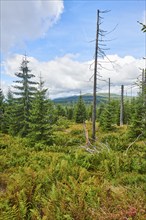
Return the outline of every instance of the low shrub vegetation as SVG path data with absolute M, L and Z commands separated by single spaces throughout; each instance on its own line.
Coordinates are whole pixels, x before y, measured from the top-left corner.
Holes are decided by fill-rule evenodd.
M 10 218 L 15 220 L 19 219 L 42 220 L 69 220 L 73 219 L 78 220 L 88 219 L 111 220 L 125 220 L 123 219 L 146 220 L 146 215 L 146 164 L 145 160 L 146 156 L 146 146 L 144 141 L 136 142 L 126 151 L 129 145 L 128 140 L 123 141 L 124 138 L 119 131 L 111 135 L 102 133 L 100 134 L 100 138 L 103 143 L 109 147 L 107 148 L 100 147 L 97 143 L 97 152 L 91 153 L 80 147 L 85 144 L 84 134 L 82 131 L 82 125 L 71 124 L 68 128 L 64 128 L 62 131 L 58 130 L 55 134 L 58 138 L 55 145 L 49 146 L 39 143 L 30 147 L 28 139 L 15 138 L 8 135 L 1 135 L 0 145 L 1 149 L 0 164 L 0 195 L 1 205 L 0 209 L 1 215 L 0 219 L 8 220 Z

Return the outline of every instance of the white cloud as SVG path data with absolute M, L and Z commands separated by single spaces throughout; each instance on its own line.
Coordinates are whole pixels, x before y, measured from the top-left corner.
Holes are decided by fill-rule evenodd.
M 25 1 L 27 0 L 15 0 L 5 1 L 5 0 L 1 2 L 1 48 L 3 52 L 7 51 L 12 47 L 16 45 L 25 43 L 26 40 L 31 40 L 36 39 L 40 37 L 43 37 L 49 28 L 55 23 L 56 23 L 64 9 L 63 0 L 52 1 L 36 0 L 38 1 L 31 0 Z
M 69 54 L 62 57 L 57 57 L 53 60 L 45 62 L 41 62 L 33 57 L 29 57 L 28 60 L 30 61 L 29 66 L 32 71 L 35 75 L 37 79 L 41 71 L 41 74 L 45 82 L 45 86 L 49 89 L 49 93 L 51 98 L 65 96 L 69 96 L 74 94 L 78 94 L 81 90 L 83 94 L 85 93 L 92 92 L 93 82 L 89 81 L 89 80 L 93 74 L 93 71 L 89 70 L 89 66 L 93 61 L 84 62 L 80 62 L 76 60 L 76 56 Z M 144 68 L 144 59 L 136 59 L 131 56 L 120 57 L 117 55 L 109 55 L 108 58 L 112 61 L 116 61 L 111 64 L 106 62 L 106 58 L 100 61 L 104 69 L 99 70 L 102 77 L 98 77 L 107 80 L 110 76 L 112 85 L 111 86 L 111 92 L 120 93 L 120 85 L 124 84 L 126 88 L 134 83 L 141 72 L 139 68 Z M 22 55 L 14 55 L 3 63 L 4 72 L 7 76 L 14 76 L 14 73 L 18 71 L 22 60 Z M 98 81 L 98 85 L 101 89 L 100 92 L 108 92 L 108 83 L 104 81 Z M 130 93 L 130 89 L 128 92 Z

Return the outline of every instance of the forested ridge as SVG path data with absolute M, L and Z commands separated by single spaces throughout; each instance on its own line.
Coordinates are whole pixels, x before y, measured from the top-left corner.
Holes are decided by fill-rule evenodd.
M 120 125 L 120 100 L 112 98 L 98 104 L 96 110 L 97 114 L 96 127 L 96 140 L 92 140 L 92 104 L 85 104 L 82 95 L 78 96 L 78 101 L 69 105 L 63 105 L 52 102 L 47 96 L 47 91 L 41 75 L 37 83 L 34 76 L 29 68 L 29 62 L 25 56 L 20 66 L 20 71 L 15 74 L 17 78 L 13 87 L 9 88 L 7 95 L 4 96 L 3 91 L 0 89 L 0 148 L 1 152 L 0 159 L 0 219 L 5 220 L 37 220 L 95 220 L 146 220 L 146 83 L 144 79 L 139 83 L 139 95 L 130 99 L 124 99 L 123 121 Z M 145 31 L 145 26 L 142 26 L 142 30 Z M 142 73 L 145 74 L 145 68 Z

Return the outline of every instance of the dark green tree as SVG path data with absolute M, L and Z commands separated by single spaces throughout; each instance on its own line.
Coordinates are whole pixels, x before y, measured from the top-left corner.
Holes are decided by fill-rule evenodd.
M 66 113 L 68 121 L 69 120 L 73 120 L 74 112 L 74 106 L 72 104 L 71 106 L 67 106 L 66 109 Z
M 124 120 L 124 124 L 130 125 L 132 122 L 132 118 L 135 112 L 135 108 L 136 100 L 134 96 L 133 98 L 126 100 L 124 104 L 124 117 L 125 115 Z
M 120 111 L 120 105 L 119 100 L 112 99 L 110 102 L 111 103 L 101 103 L 100 107 L 98 109 L 97 115 L 97 119 L 99 122 L 100 127 L 104 130 L 107 131 L 113 130 L 113 129 L 115 125 L 119 125 Z
M 0 131 L 2 131 L 2 129 L 4 121 L 4 97 L 1 87 L 0 90 Z
M 143 137 L 146 137 L 146 69 L 143 69 L 142 74 L 142 81 L 139 81 L 138 84 L 140 88 L 140 91 L 137 98 L 135 99 L 135 103 L 133 104 L 134 108 L 134 111 L 132 117 L 130 129 L 130 136 L 135 137 L 136 137 L 141 134 L 142 134 Z
M 43 89 L 44 82 L 42 80 L 40 76 L 40 81 L 38 90 L 32 103 L 32 107 L 30 111 L 29 122 L 29 133 L 28 137 L 31 139 L 32 143 L 35 143 L 40 142 L 44 144 L 52 144 L 52 112 L 52 106 L 49 100 L 47 98 L 46 100 L 46 95 L 47 89 Z
M 4 96 L 1 88 L 0 89 L 0 106 L 2 106 L 4 100 Z
M 83 100 L 82 95 L 80 95 L 78 99 L 77 105 L 76 106 L 75 115 L 75 119 L 76 123 L 83 123 L 86 119 L 87 118 L 86 115 L 86 109 L 85 104 Z
M 113 130 L 112 129 L 112 117 L 111 106 L 108 102 L 108 104 L 106 104 L 105 103 L 104 108 L 100 114 L 100 120 L 99 118 L 100 126 L 102 129 L 102 130 L 107 131 Z
M 10 89 L 9 87 L 5 102 L 5 105 L 3 117 L 2 129 L 3 133 L 9 133 L 10 126 L 13 121 L 12 120 L 12 114 L 14 107 L 14 100 L 12 91 Z
M 30 73 L 32 71 L 28 68 L 28 64 L 29 62 L 25 56 L 23 59 L 23 60 L 20 67 L 20 72 L 19 72 L 15 74 L 18 78 L 20 80 L 15 81 L 16 85 L 13 87 L 18 91 L 13 92 L 16 97 L 15 100 L 16 108 L 14 109 L 13 116 L 14 117 L 13 120 L 15 120 L 14 126 L 12 126 L 14 130 L 13 131 L 13 135 L 17 135 L 18 134 L 23 137 L 27 135 L 28 134 L 29 126 L 29 112 L 31 107 L 31 103 L 34 95 L 36 91 L 36 89 L 35 85 L 38 84 L 30 79 L 34 77 L 34 75 Z
M 111 100 L 111 104 L 110 102 L 112 114 L 113 116 L 112 117 L 113 119 L 112 120 L 113 124 L 118 125 L 119 127 L 120 123 L 120 101 L 121 100 L 117 99 L 118 100 L 115 99 Z
M 100 121 L 101 116 L 103 111 L 104 111 L 105 106 L 105 102 L 104 104 L 103 102 L 99 104 L 97 110 L 97 121 Z
M 146 110 L 145 106 L 143 102 L 143 98 L 141 94 L 139 97 L 138 96 L 135 102 L 135 107 L 133 115 L 131 121 L 130 129 L 129 134 L 130 137 L 135 138 L 139 135 L 142 134 L 143 137 L 146 137 L 146 120 L 145 116 Z
M 65 117 L 66 115 L 66 111 L 64 107 L 62 105 L 58 104 L 56 107 L 56 112 L 57 116 L 60 116 Z
M 92 121 L 92 117 L 93 105 L 91 104 L 89 105 L 87 105 L 86 110 L 86 115 L 88 120 L 91 121 Z M 97 114 L 98 114 L 98 113 L 97 112 Z

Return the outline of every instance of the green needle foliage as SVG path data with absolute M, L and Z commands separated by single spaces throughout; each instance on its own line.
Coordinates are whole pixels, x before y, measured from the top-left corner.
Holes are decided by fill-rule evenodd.
M 80 95 L 76 106 L 75 117 L 75 122 L 78 123 L 83 123 L 86 119 L 87 118 L 86 115 L 86 109 L 85 104 L 83 100 L 82 95 Z
M 74 112 L 74 106 L 69 106 L 71 107 L 66 107 L 66 112 L 68 121 L 69 120 L 73 120 Z
M 145 105 L 144 105 L 142 96 L 141 96 L 137 98 L 135 102 L 135 112 L 133 113 L 131 122 L 129 135 L 133 138 L 136 137 L 141 134 L 145 137 L 146 137 L 146 110 Z
M 1 88 L 0 89 L 0 108 L 2 105 L 4 100 L 4 96 Z
M 4 130 L 2 129 L 4 121 L 4 96 L 2 91 L 0 87 L 0 131 Z
M 7 133 L 11 134 L 10 130 L 10 126 L 12 122 L 12 112 L 14 108 L 15 110 L 14 104 L 14 100 L 12 90 L 11 92 L 10 88 L 8 89 L 7 98 L 6 96 L 4 111 L 2 125 L 2 131 L 3 133 Z
M 13 115 L 14 113 L 14 117 L 13 119 L 18 126 L 19 129 L 14 130 L 13 132 L 16 136 L 18 134 L 23 137 L 24 137 L 28 134 L 28 130 L 29 126 L 28 127 L 29 117 L 29 113 L 31 106 L 31 102 L 36 91 L 36 87 L 34 86 L 38 83 L 30 80 L 35 76 L 29 72 L 31 72 L 31 70 L 29 70 L 28 65 L 29 61 L 26 59 L 26 55 L 22 62 L 20 68 L 20 72 L 14 74 L 18 77 L 19 80 L 15 81 L 16 85 L 13 87 L 18 91 L 13 92 L 16 97 L 15 100 L 16 108 L 16 112 L 14 109 Z
M 119 124 L 119 101 L 115 100 L 111 100 L 110 103 L 102 103 L 98 109 L 97 116 L 97 120 L 99 121 L 101 129 L 105 131 L 109 131 L 113 130 L 114 126 L 115 125 Z
M 32 103 L 32 107 L 30 111 L 29 122 L 29 132 L 28 136 L 34 144 L 35 143 L 40 142 L 48 144 L 51 144 L 52 142 L 52 132 L 51 117 L 51 112 L 52 110 L 50 101 L 46 99 L 46 95 L 47 89 L 43 89 L 44 82 L 40 79 L 39 87 L 35 95 L 34 99 Z
M 103 130 L 108 131 L 112 130 L 112 115 L 111 108 L 110 104 L 106 104 L 108 105 L 105 105 L 105 107 L 101 115 L 100 120 L 100 126 L 101 126 Z

